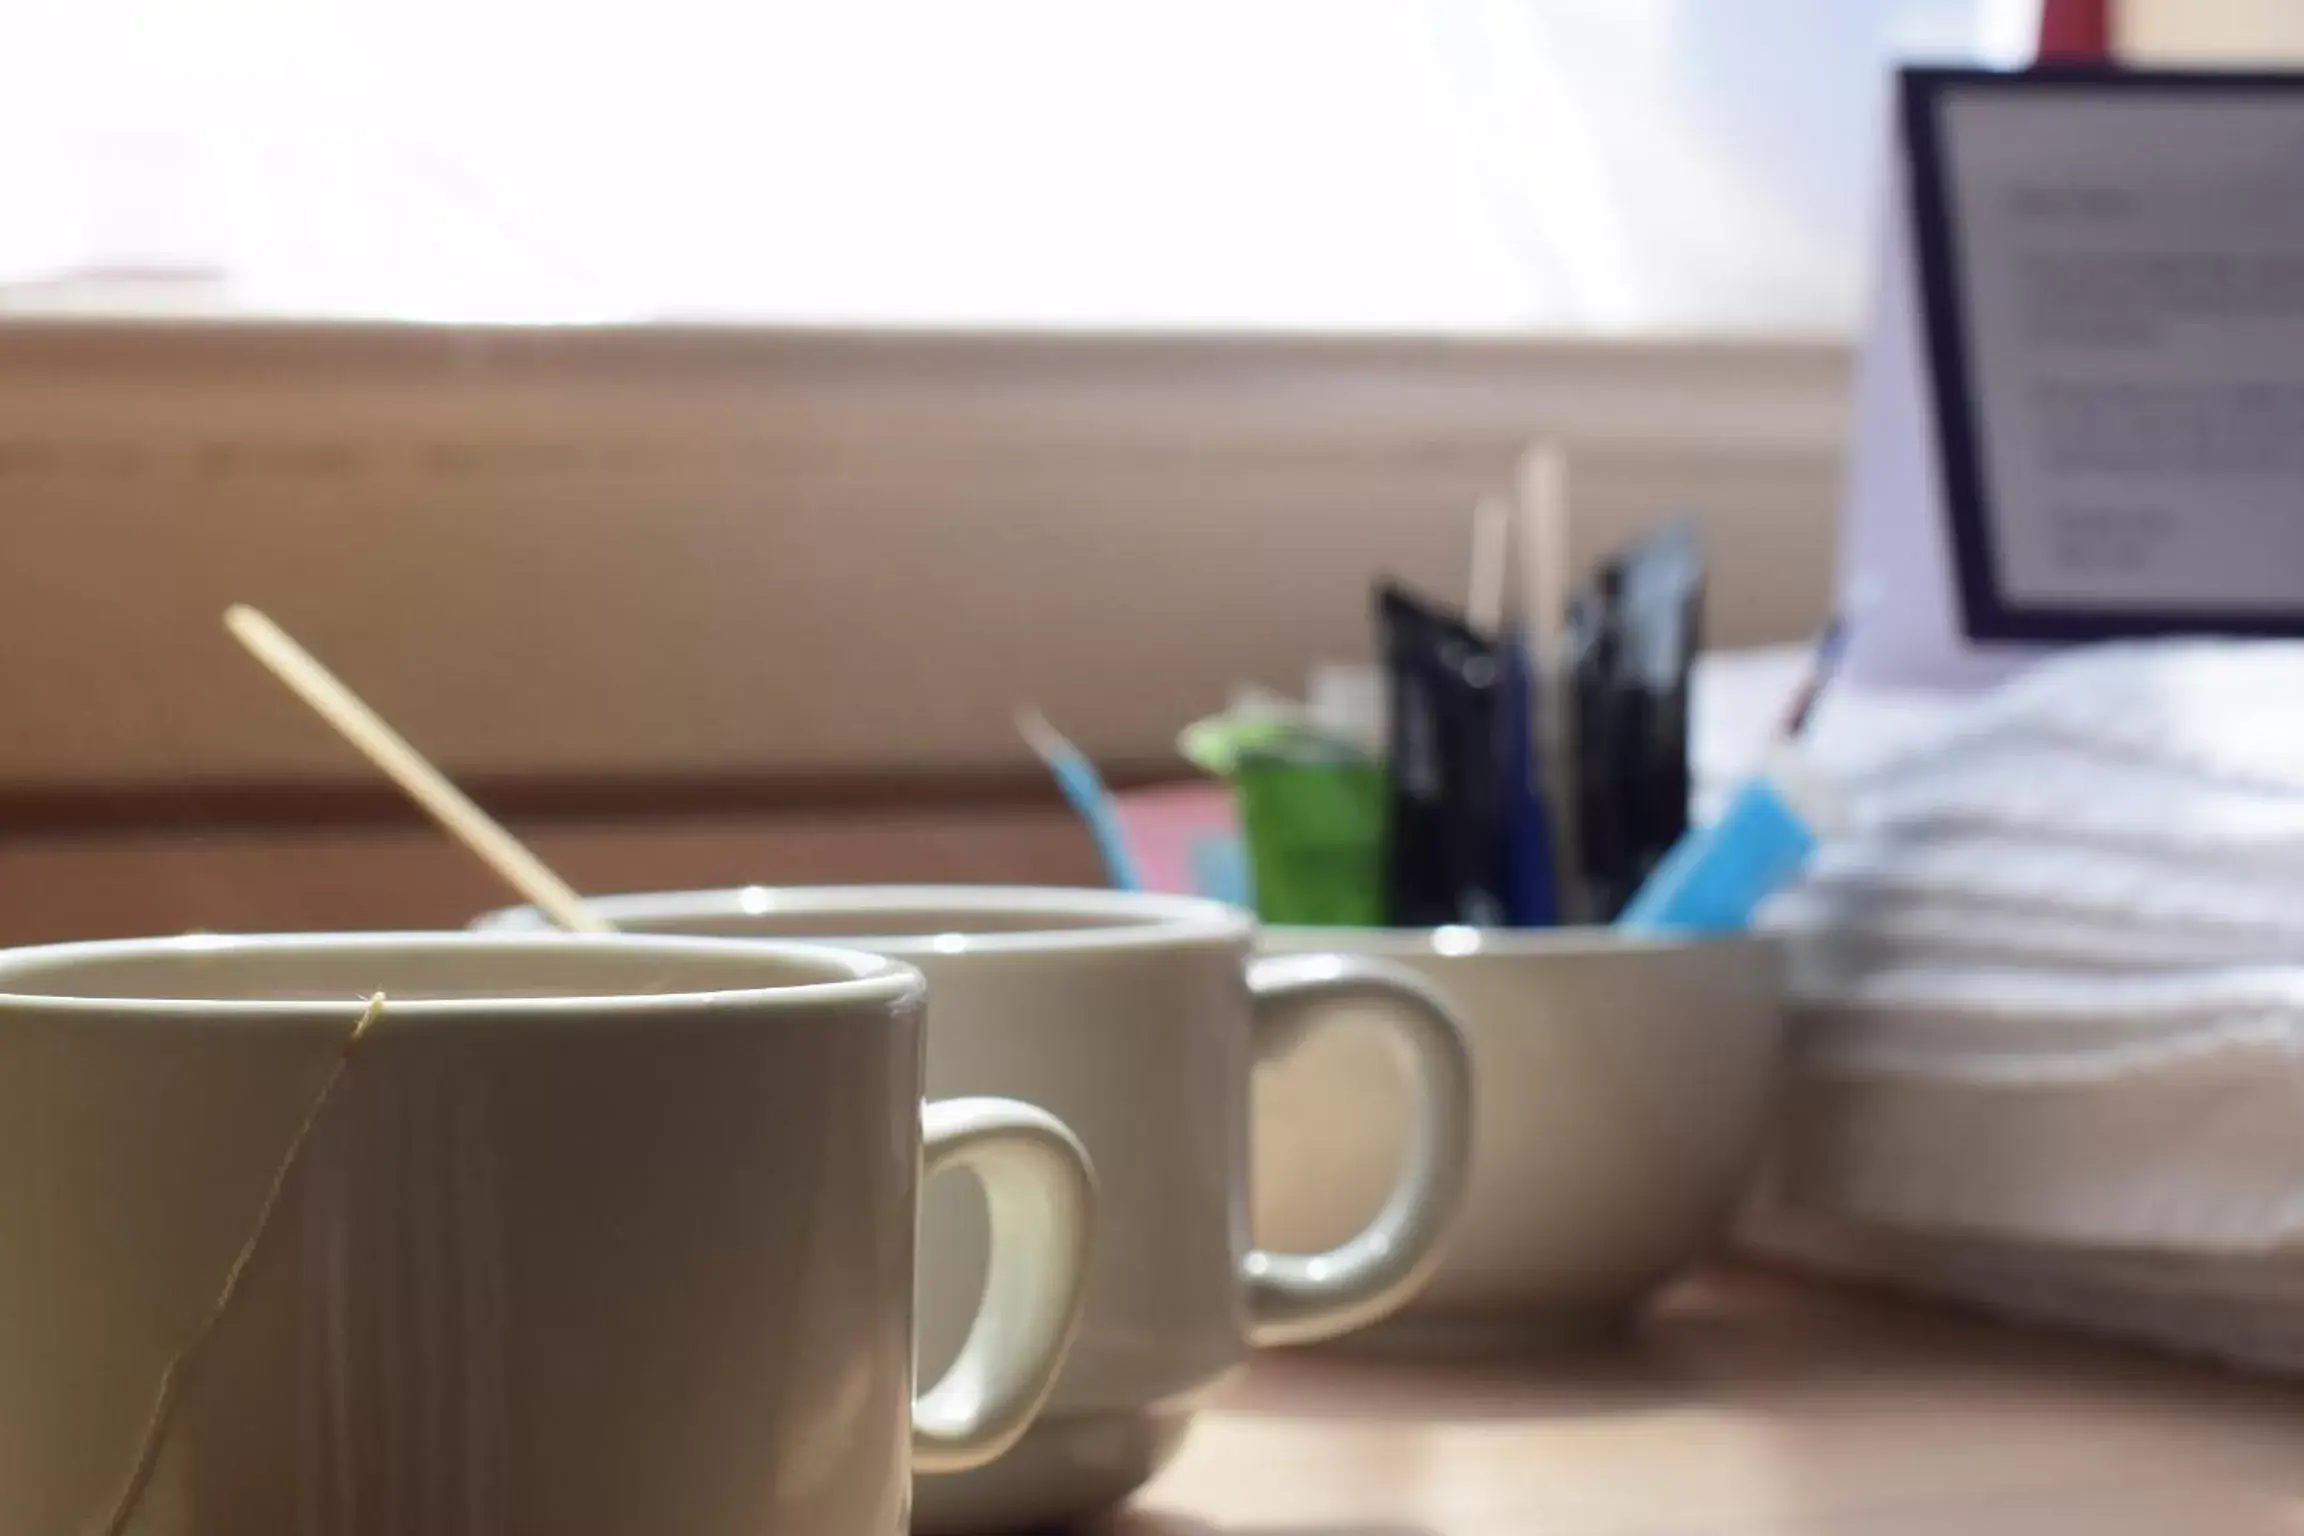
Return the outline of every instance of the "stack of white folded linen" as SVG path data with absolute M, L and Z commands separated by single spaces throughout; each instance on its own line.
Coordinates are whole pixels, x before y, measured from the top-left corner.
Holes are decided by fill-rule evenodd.
M 1845 797 L 1846 821 L 1764 922 L 1787 942 L 1800 1041 L 1776 1171 L 1748 1226 L 1758 1247 L 2002 1310 L 2273 1369 L 2304 1372 L 2304 645 L 2181 641 L 2102 647 L 2055 656 L 1994 693 L 1962 700 L 1826 697 L 1817 750 Z

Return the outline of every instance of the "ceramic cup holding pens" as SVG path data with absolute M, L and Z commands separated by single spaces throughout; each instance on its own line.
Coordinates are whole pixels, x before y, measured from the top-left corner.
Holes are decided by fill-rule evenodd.
M 1318 952 L 1253 958 L 1254 919 L 1244 910 L 1198 899 L 1110 891 L 980 887 L 756 888 L 593 899 L 594 910 L 623 930 L 748 939 L 836 939 L 908 961 L 929 980 L 927 1079 L 931 1095 L 994 1093 L 1042 1106 L 1079 1132 L 1098 1173 L 1101 1217 L 1083 1325 L 1045 1415 L 1011 1452 L 986 1468 L 916 1481 L 914 1530 L 925 1533 L 993 1532 L 1086 1517 L 1123 1499 L 1174 1453 L 1200 1399 L 1260 1345 L 1307 1343 L 1362 1329 L 1406 1304 L 1433 1271 L 1462 1199 L 1474 1131 L 1468 1054 L 1459 1027 L 1422 977 L 1385 957 Z M 1347 1019 L 1375 1025 L 1400 1132 L 1372 1208 L 1310 1250 L 1249 1242 L 1250 1078 L 1259 1061 L 1284 1077 L 1288 1059 Z M 939 1186 L 922 1211 L 920 1368 L 932 1377 L 952 1354 L 983 1282 L 982 1202 Z M 530 908 L 483 917 L 483 927 L 536 927 Z
M 1361 669 L 1356 690 L 1338 690 L 1335 668 L 1315 669 L 1304 704 L 1257 695 L 1185 730 L 1183 754 L 1232 787 L 1266 954 L 1340 950 L 1413 967 L 1455 1005 L 1468 1033 L 1483 1098 L 1465 1220 L 1433 1280 L 1403 1312 L 1352 1342 L 1488 1349 L 1587 1337 L 1618 1323 L 1721 1233 L 1760 1149 L 1784 1033 L 1775 950 L 1738 932 L 1750 912 L 1712 862 L 1686 857 L 1688 681 L 1701 625 L 1701 557 L 1692 528 L 1669 527 L 1608 558 L 1574 602 L 1542 582 L 1516 618 L 1505 600 L 1506 519 L 1485 507 L 1477 523 L 1471 599 L 1462 615 L 1389 582 L 1374 594 L 1377 668 Z M 1259 1078 L 1255 1127 L 1257 1240 L 1299 1248 L 1351 1229 L 1382 1198 L 1381 1175 L 1402 1135 L 1401 1109 L 1378 1050 L 1343 1029 L 1310 1043 L 1285 1072 Z M 1535 565 L 1562 576 L 1561 539 L 1533 526 Z M 1347 691 L 1375 701 L 1350 710 L 1328 705 Z M 1539 483 L 1536 510 L 1558 500 Z

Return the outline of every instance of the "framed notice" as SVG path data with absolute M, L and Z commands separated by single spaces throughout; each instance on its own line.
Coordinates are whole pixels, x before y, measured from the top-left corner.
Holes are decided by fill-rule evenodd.
M 2048 70 L 2014 74 L 1918 69 L 1902 72 L 1899 129 L 1905 206 L 1893 209 L 1891 240 L 1906 242 L 1926 383 L 1943 528 L 1961 627 L 1968 641 L 2073 641 L 2162 632 L 2304 635 L 2304 75 Z

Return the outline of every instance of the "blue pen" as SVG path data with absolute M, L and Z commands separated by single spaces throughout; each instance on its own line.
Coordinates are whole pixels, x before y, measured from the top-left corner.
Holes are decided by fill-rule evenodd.
M 1122 830 L 1109 790 L 1085 754 L 1052 726 L 1038 710 L 1028 707 L 1018 710 L 1017 723 L 1024 738 L 1051 771 L 1066 798 L 1090 829 L 1112 886 L 1122 890 L 1141 890 L 1141 877 Z
M 1616 919 L 1618 928 L 1644 932 L 1730 933 L 1747 928 L 1761 903 L 1794 880 L 1812 856 L 1821 836 L 1833 830 L 1843 814 L 1838 799 L 1804 770 L 1795 746 L 1846 649 L 1847 627 L 1836 615 L 1818 639 L 1808 674 L 1794 696 L 1780 725 L 1777 743 L 1754 776 L 1741 785 L 1715 824 L 1687 831 L 1655 868 Z
M 1805 866 L 1820 840 L 1838 818 L 1832 797 L 1798 768 L 1796 760 L 1785 751 L 1740 787 L 1716 823 L 1687 832 L 1650 874 L 1615 921 L 1617 928 L 1631 932 L 1720 934 L 1744 931 L 1761 903 L 1791 882 Z
M 1504 663 L 1499 727 L 1504 735 L 1500 817 L 1503 841 L 1503 889 L 1506 921 L 1512 927 L 1551 927 L 1560 921 L 1553 836 L 1538 773 L 1536 737 L 1538 703 L 1531 651 L 1526 636 L 1516 627 L 1505 632 L 1500 649 Z

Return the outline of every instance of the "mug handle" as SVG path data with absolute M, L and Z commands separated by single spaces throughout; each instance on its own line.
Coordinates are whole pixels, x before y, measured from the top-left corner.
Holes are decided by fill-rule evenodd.
M 1262 1346 L 1313 1342 L 1355 1330 L 1392 1313 L 1419 1290 L 1441 1258 L 1441 1242 L 1463 1202 L 1471 1153 L 1473 1094 L 1469 1053 L 1463 1030 L 1437 989 L 1411 969 L 1380 959 L 1335 954 L 1270 956 L 1252 961 L 1247 976 L 1255 1007 L 1253 1039 L 1258 1062 L 1280 1061 L 1316 1030 L 1341 1021 L 1340 1003 L 1376 1003 L 1399 1045 L 1414 1097 L 1410 1138 L 1396 1182 L 1378 1215 L 1362 1232 L 1326 1253 L 1310 1255 L 1251 1251 L 1245 1261 L 1251 1343 Z
M 928 1474 L 962 1472 L 995 1460 L 1018 1440 L 1047 1400 L 1069 1348 L 1085 1300 L 1095 1199 L 1091 1164 L 1076 1136 L 1055 1117 L 1028 1105 L 999 1098 L 958 1098 L 923 1105 L 923 1183 L 943 1173 L 969 1169 L 983 1186 L 990 1220 L 990 1264 L 977 1314 L 959 1354 L 940 1382 L 913 1402 L 913 1470 Z

